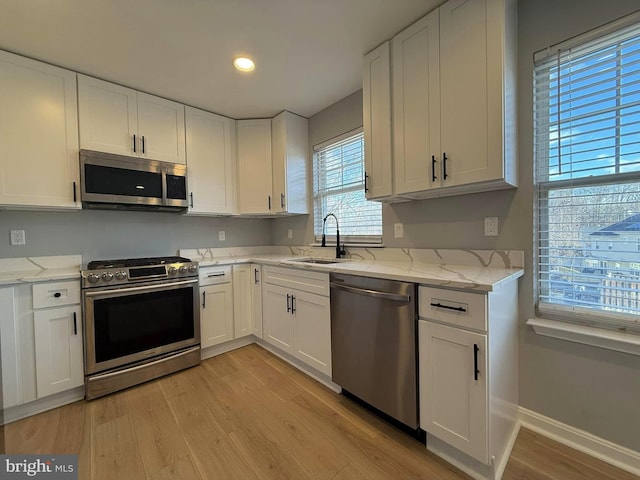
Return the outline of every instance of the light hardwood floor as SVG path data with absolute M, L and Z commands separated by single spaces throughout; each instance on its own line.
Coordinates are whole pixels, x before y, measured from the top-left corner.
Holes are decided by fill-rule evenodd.
M 400 432 L 351 401 L 329 390 L 255 344 L 202 362 L 200 366 L 90 402 L 82 401 L 10 424 L 5 428 L 7 453 L 78 453 L 81 480 L 103 480 L 232 479 L 247 480 L 268 479 L 361 480 L 414 479 L 453 480 L 470 478 L 425 450 L 424 446 Z M 528 431 L 522 429 L 504 476 L 504 480 L 639 480 L 634 476 Z

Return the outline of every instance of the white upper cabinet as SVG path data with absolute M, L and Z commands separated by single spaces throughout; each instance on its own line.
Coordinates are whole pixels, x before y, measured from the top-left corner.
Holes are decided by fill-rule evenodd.
M 186 106 L 186 144 L 189 197 L 189 214 L 202 215 L 231 214 L 234 209 L 235 200 L 236 134 L 236 124 L 235 120 Z
M 500 189 L 517 185 L 516 130 L 516 65 L 516 6 L 514 0 L 451 0 L 394 37 L 392 41 L 392 86 L 384 72 L 387 44 L 383 44 L 364 58 L 363 110 L 369 191 L 368 198 L 393 200 L 416 199 Z M 388 168 L 393 168 L 393 189 L 379 187 L 373 173 L 383 171 L 384 187 L 388 184 L 385 176 Z M 388 93 L 383 89 L 386 82 L 393 93 L 393 114 L 385 111 Z M 393 156 L 387 146 L 387 128 L 393 124 Z
M 386 42 L 365 56 L 363 64 L 363 124 L 365 148 L 365 194 L 367 199 L 380 199 L 390 196 L 392 192 L 391 109 L 391 85 L 389 51 L 389 42 Z
M 274 201 L 272 194 L 272 160 L 271 119 L 237 120 L 237 150 L 238 172 L 238 214 L 268 214 L 273 213 Z
M 78 84 L 80 135 L 80 147 L 85 149 L 132 156 L 139 156 L 161 161 L 185 164 L 185 132 L 184 105 L 87 76 L 78 75 Z
M 516 54 L 515 23 L 515 2 L 500 0 L 451 0 L 440 8 L 440 23 L 441 115 L 442 123 L 441 144 L 442 156 L 446 155 L 447 178 L 443 185 L 454 186 L 492 182 L 497 186 L 516 185 L 515 131 L 516 127 L 515 108 L 515 58 Z
M 440 89 L 439 13 L 437 9 L 393 38 L 392 43 L 393 73 L 393 85 L 394 177 L 396 194 L 427 190 L 441 185 L 440 165 Z
M 28 207 L 80 208 L 79 195 L 79 173 L 77 99 L 75 73 L 8 53 L 0 51 L 0 205 Z
M 309 213 L 307 178 L 309 150 L 308 133 L 308 123 L 307 119 L 290 112 L 284 111 L 272 119 L 271 129 L 272 137 L 273 199 L 273 212 L 278 213 L 303 214 Z

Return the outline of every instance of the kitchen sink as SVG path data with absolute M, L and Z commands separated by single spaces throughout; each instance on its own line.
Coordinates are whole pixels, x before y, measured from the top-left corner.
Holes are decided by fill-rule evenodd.
M 337 260 L 329 259 L 307 258 L 302 258 L 298 259 L 289 259 L 288 261 L 299 263 L 320 264 L 327 265 L 339 263 Z

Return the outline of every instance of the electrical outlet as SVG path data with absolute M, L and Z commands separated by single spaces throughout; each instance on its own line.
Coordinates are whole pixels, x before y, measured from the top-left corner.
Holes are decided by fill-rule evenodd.
M 10 243 L 12 246 L 15 245 L 26 245 L 25 230 L 11 230 L 10 233 Z
M 403 224 L 401 223 L 395 223 L 394 226 L 394 237 L 397 238 L 403 238 Z
M 288 231 L 287 235 L 288 239 L 292 239 L 293 237 L 293 233 L 292 229 L 288 229 Z
M 225 231 L 222 230 L 218 232 L 219 241 L 225 241 L 226 239 L 226 235 Z
M 484 236 L 498 236 L 498 217 L 484 217 Z

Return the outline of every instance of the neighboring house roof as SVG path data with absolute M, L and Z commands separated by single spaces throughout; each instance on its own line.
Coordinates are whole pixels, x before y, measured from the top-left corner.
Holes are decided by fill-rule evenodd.
M 636 214 L 627 218 L 622 221 L 608 226 L 594 232 L 589 235 L 604 236 L 615 236 L 623 232 L 640 232 L 640 214 Z

